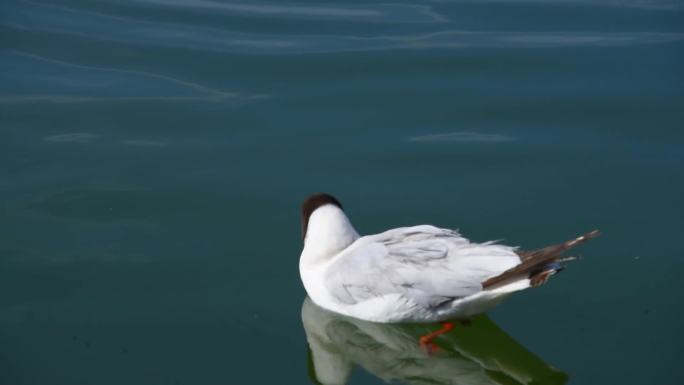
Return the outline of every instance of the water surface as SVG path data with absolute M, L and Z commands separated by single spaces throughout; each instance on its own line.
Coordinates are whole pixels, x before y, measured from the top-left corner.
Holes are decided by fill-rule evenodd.
M 526 383 L 527 364 L 509 360 L 505 370 L 493 370 L 482 357 L 499 357 L 512 349 L 535 363 L 531 373 L 550 373 L 567 384 L 619 384 L 676 383 L 682 341 L 680 329 L 683 256 L 680 239 L 684 221 L 683 85 L 684 7 L 675 0 L 572 0 L 402 1 L 398 2 L 155 0 L 5 0 L 0 8 L 0 375 L 6 384 L 120 384 L 309 383 L 311 359 L 302 318 L 303 291 L 297 269 L 300 244 L 298 204 L 310 192 L 327 191 L 340 198 L 360 233 L 372 233 L 399 226 L 426 223 L 455 228 L 476 241 L 496 239 L 532 249 L 599 227 L 605 234 L 577 251 L 583 258 L 543 288 L 518 294 L 484 318 L 484 334 L 505 336 L 509 349 L 466 330 L 442 340 L 446 358 L 493 375 L 486 378 Z M 357 358 L 349 384 L 381 384 L 384 377 Z M 459 343 L 463 335 L 480 352 L 464 362 Z M 356 341 L 357 334 L 337 334 L 344 341 Z M 425 329 L 396 329 L 401 336 Z M 408 381 L 395 371 L 394 379 Z

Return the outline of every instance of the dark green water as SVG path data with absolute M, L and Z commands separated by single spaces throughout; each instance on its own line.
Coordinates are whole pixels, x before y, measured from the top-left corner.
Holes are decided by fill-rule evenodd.
M 605 234 L 577 251 L 584 257 L 544 287 L 516 295 L 480 321 L 441 341 L 445 355 L 423 362 L 428 370 L 410 381 L 425 384 L 440 366 L 468 364 L 502 384 L 529 383 L 530 378 L 546 383 L 590 384 L 675 384 L 680 376 L 682 303 L 684 160 L 684 8 L 679 1 L 552 1 L 536 0 L 264 3 L 175 0 L 81 0 L 29 1 L 3 0 L 0 9 L 0 379 L 3 384 L 226 384 L 310 383 L 310 359 L 301 314 L 305 294 L 298 275 L 300 201 L 311 192 L 326 191 L 340 197 L 359 232 L 372 233 L 399 226 L 426 223 L 457 228 L 474 240 L 502 239 L 507 243 L 533 249 L 599 227 Z M 349 384 L 381 384 L 378 374 L 348 342 L 377 335 L 344 332 L 364 326 L 344 324 L 329 338 L 357 359 Z M 453 383 L 472 384 L 486 377 L 451 377 Z M 415 336 L 418 330 L 397 328 L 386 333 Z M 379 352 L 407 353 L 376 345 Z

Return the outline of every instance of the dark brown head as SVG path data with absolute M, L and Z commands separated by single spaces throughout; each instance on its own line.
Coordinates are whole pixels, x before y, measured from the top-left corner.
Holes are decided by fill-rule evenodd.
M 330 204 L 342 209 L 342 205 L 336 198 L 331 195 L 324 193 L 317 193 L 310 196 L 302 203 L 301 210 L 302 232 L 302 240 L 306 237 L 309 219 L 312 213 L 318 208 L 325 205 Z

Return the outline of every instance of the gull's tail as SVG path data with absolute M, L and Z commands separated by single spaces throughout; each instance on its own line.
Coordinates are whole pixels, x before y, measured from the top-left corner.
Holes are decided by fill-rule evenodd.
M 561 254 L 568 250 L 585 241 L 601 234 L 597 229 L 576 238 L 562 243 L 535 250 L 517 252 L 521 259 L 521 263 L 499 275 L 491 278 L 482 283 L 483 289 L 489 289 L 524 278 L 529 278 L 531 287 L 538 286 L 546 282 L 550 276 L 563 270 L 563 266 L 559 262 L 574 259 L 571 257 L 562 258 Z

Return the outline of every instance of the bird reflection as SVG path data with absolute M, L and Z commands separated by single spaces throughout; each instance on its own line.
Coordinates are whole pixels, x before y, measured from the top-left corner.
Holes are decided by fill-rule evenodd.
M 325 385 L 346 385 L 353 366 L 358 365 L 373 375 L 383 380 L 408 384 L 508 385 L 537 384 L 559 385 L 567 382 L 567 375 L 550 366 L 522 346 L 500 329 L 485 315 L 474 317 L 469 324 L 458 324 L 453 331 L 435 340 L 440 349 L 436 353 L 426 354 L 417 342 L 419 336 L 434 330 L 436 324 L 411 325 L 379 324 L 350 318 L 322 309 L 306 298 L 302 307 L 302 318 L 311 354 L 310 361 L 312 381 Z

